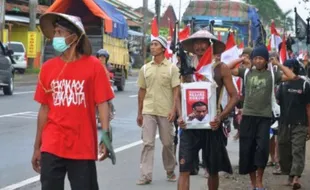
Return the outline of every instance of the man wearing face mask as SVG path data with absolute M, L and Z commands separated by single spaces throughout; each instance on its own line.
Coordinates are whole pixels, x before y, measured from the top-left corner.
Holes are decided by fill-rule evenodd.
M 88 190 L 98 190 L 98 186 L 95 162 L 98 158 L 97 130 L 95 114 L 96 106 L 98 107 L 103 134 L 101 139 L 99 160 L 101 161 L 109 156 L 113 157 L 112 162 L 115 163 L 113 148 L 111 146 L 108 134 L 109 127 L 109 112 L 108 101 L 114 98 L 106 73 L 99 60 L 95 57 L 91 56 L 92 50 L 80 18 L 70 15 L 55 13 L 46 13 L 40 19 L 40 26 L 43 33 L 46 37 L 53 40 L 53 47 L 60 55 L 45 62 L 42 67 L 39 76 L 39 80 L 34 98 L 40 105 L 38 116 L 37 134 L 36 135 L 32 160 L 32 165 L 34 170 L 41 174 L 40 181 L 41 179 L 42 190 L 49 190 L 64 189 L 64 180 L 67 173 L 71 185 L 71 189 Z
M 208 31 L 204 29 L 195 33 L 187 39 L 182 42 L 184 50 L 195 54 L 197 58 L 193 60 L 193 66 L 197 67 L 198 63 L 210 45 L 210 39 L 213 43 L 213 52 L 214 58 L 213 62 L 214 80 L 218 85 L 216 93 L 217 97 L 216 105 L 220 105 L 220 95 L 222 92 L 222 88 L 225 87 L 230 97 L 227 106 L 223 109 L 218 106 L 218 114 L 210 123 L 212 129 L 186 130 L 186 126 L 183 120 L 179 120 L 180 127 L 184 129 L 180 137 L 179 159 L 180 167 L 180 177 L 178 183 L 178 190 L 189 190 L 190 184 L 190 172 L 195 166 L 195 160 L 197 160 L 199 150 L 202 149 L 202 156 L 203 162 L 209 174 L 208 183 L 208 190 L 217 190 L 219 186 L 219 172 L 223 171 L 228 173 L 232 173 L 232 169 L 226 148 L 226 145 L 222 122 L 231 112 L 235 106 L 238 100 L 237 92 L 232 81 L 232 76 L 229 68 L 219 60 L 220 55 L 225 49 L 225 44 L 222 42 L 217 40 L 217 38 Z
M 153 161 L 155 144 L 155 139 L 157 128 L 158 126 L 161 141 L 163 145 L 163 149 L 162 154 L 164 166 L 166 171 L 167 181 L 175 182 L 177 178 L 174 172 L 176 163 L 173 143 L 174 137 L 173 132 L 174 128 L 172 124 L 175 118 L 177 104 L 180 104 L 179 99 L 180 85 L 179 70 L 175 64 L 173 64 L 166 59 L 164 53 L 167 47 L 167 40 L 161 36 L 152 39 L 150 50 L 153 57 L 152 61 L 144 65 L 140 70 L 138 80 L 139 91 L 138 94 L 138 112 L 137 123 L 142 129 L 142 134 L 143 146 L 140 165 L 141 176 L 136 185 L 143 185 L 150 184 L 152 180 Z

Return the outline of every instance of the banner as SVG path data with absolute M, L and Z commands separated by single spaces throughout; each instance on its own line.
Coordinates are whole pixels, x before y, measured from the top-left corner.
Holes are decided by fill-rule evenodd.
M 182 106 L 182 116 L 185 121 L 187 125 L 187 129 L 211 129 L 210 124 L 211 120 L 215 117 L 217 113 L 216 106 L 216 84 L 209 82 L 195 82 L 191 83 L 187 83 L 181 84 Z
M 296 10 L 295 15 L 295 24 L 296 38 L 300 39 L 298 40 L 302 40 L 306 37 L 307 33 L 307 25 L 303 19 L 301 18 L 297 12 Z
M 37 33 L 35 32 L 28 32 L 28 40 L 27 53 L 27 57 L 30 58 L 35 58 L 37 53 Z

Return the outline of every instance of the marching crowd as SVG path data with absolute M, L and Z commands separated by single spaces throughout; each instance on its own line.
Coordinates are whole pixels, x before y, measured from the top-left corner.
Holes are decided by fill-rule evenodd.
M 260 190 L 264 189 L 264 171 L 267 165 L 275 165 L 277 174 L 287 175 L 289 184 L 294 189 L 301 189 L 300 180 L 305 166 L 305 147 L 310 131 L 310 94 L 309 73 L 310 67 L 306 58 L 302 61 L 292 58 L 281 64 L 277 54 L 268 51 L 264 44 L 253 49 L 245 48 L 240 58 L 228 64 L 221 63 L 220 56 L 226 46 L 208 31 L 203 29 L 196 32 L 180 43 L 180 49 L 195 56 L 190 63 L 183 63 L 185 52 L 179 51 L 179 63 L 173 64 L 165 58 L 164 53 L 167 47 L 167 40 L 161 36 L 153 38 L 150 47 L 153 60 L 142 67 L 139 72 L 138 82 L 138 109 L 137 124 L 141 127 L 143 144 L 140 163 L 140 177 L 136 185 L 146 185 L 152 182 L 155 141 L 156 132 L 158 127 L 160 139 L 163 145 L 162 158 L 168 182 L 178 182 L 177 190 L 190 190 L 190 175 L 197 173 L 200 149 L 202 166 L 208 175 L 208 190 L 217 190 L 219 186 L 219 172 L 233 173 L 226 147 L 228 135 L 227 120 L 233 112 L 233 123 L 238 132 L 234 139 L 239 139 L 239 173 L 250 176 L 251 189 Z M 95 160 L 103 161 L 109 156 L 115 164 L 115 155 L 111 144 L 109 124 L 109 102 L 115 97 L 110 87 L 107 68 L 101 66 L 107 62 L 108 56 L 104 51 L 98 52 L 98 58 L 91 56 L 91 46 L 79 17 L 56 13 L 46 13 L 40 19 L 40 24 L 43 34 L 48 38 L 53 40 L 53 48 L 62 54 L 47 61 L 42 67 L 34 99 L 41 105 L 38 115 L 38 123 L 32 162 L 33 169 L 41 175 L 42 190 L 64 190 L 64 178 L 67 173 L 73 190 L 98 190 L 98 186 Z M 186 129 L 186 122 L 182 115 L 181 84 L 194 82 L 197 64 L 211 45 L 213 49 L 212 76 L 217 85 L 216 93 L 217 115 L 210 122 L 211 129 Z M 197 119 L 201 120 L 207 111 L 209 105 L 198 103 L 192 107 Z M 95 116 L 97 108 L 102 128 L 101 140 L 98 146 Z M 233 76 L 241 77 L 243 82 L 242 93 L 238 93 L 233 81 Z M 225 107 L 219 105 L 224 87 L 230 99 Z M 270 139 L 271 127 L 274 137 Z M 179 175 L 174 171 L 179 167 Z M 271 153 L 271 162 L 267 161 Z M 276 111 L 279 105 L 280 113 Z M 210 80 L 206 76 L 203 80 Z
M 154 59 L 140 70 L 138 82 L 139 89 L 139 98 L 138 123 L 142 128 L 143 150 L 141 158 L 141 177 L 137 184 L 142 185 L 152 183 L 152 166 L 155 138 L 155 131 L 158 124 L 160 137 L 164 126 L 172 131 L 173 118 L 176 118 L 175 126 L 181 129 L 178 157 L 179 171 L 178 190 L 188 190 L 190 186 L 190 174 L 196 174 L 199 161 L 198 151 L 202 150 L 202 167 L 206 169 L 209 190 L 217 190 L 219 186 L 219 172 L 233 173 L 226 147 L 227 139 L 225 119 L 233 112 L 233 123 L 238 132 L 234 138 L 239 140 L 239 173 L 244 175 L 248 174 L 251 182 L 251 189 L 264 190 L 263 176 L 266 165 L 275 165 L 274 175 L 288 175 L 288 184 L 294 189 L 300 189 L 301 185 L 299 180 L 302 175 L 305 165 L 305 148 L 310 132 L 310 91 L 309 74 L 310 68 L 307 60 L 298 60 L 290 57 L 282 64 L 277 53 L 268 51 L 267 47 L 263 45 L 258 46 L 253 49 L 245 48 L 240 58 L 227 64 L 222 63 L 220 59 L 221 55 L 225 49 L 225 45 L 210 33 L 203 29 L 193 34 L 187 39 L 181 42 L 182 48 L 193 55 L 191 63 L 187 66 L 179 62 L 175 65 L 166 61 L 164 54 L 167 43 L 162 37 L 153 38 L 151 46 L 151 53 Z M 212 40 L 214 57 L 212 68 L 214 73 L 213 77 L 217 84 L 217 102 L 220 108 L 217 115 L 210 123 L 212 129 L 186 129 L 186 122 L 182 116 L 180 96 L 177 96 L 181 83 L 195 82 L 194 77 L 197 61 L 201 60 L 210 45 Z M 170 154 L 169 158 L 164 153 L 168 148 L 166 136 L 161 138 L 163 145 L 163 158 L 168 182 L 177 180 L 172 168 L 167 167 L 167 159 L 174 160 L 174 155 Z M 240 97 L 233 83 L 232 76 L 242 77 L 243 83 Z M 220 106 L 222 88 L 226 88 L 230 99 L 225 108 Z M 193 108 L 195 114 L 203 113 L 203 108 L 207 109 L 207 105 L 202 104 Z M 181 77 L 180 81 L 175 67 L 179 67 Z M 166 119 L 167 125 L 163 126 L 161 121 Z M 170 143 L 173 143 L 173 136 L 170 132 Z M 148 122 L 152 117 L 152 125 Z M 269 153 L 271 158 L 269 163 Z

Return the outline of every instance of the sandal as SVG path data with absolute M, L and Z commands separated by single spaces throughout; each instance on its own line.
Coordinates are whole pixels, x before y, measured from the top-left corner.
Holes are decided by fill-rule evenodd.
M 285 186 L 292 186 L 293 184 L 293 177 L 291 176 L 289 176 L 286 183 L 285 182 Z
M 296 190 L 301 189 L 301 185 L 298 183 L 294 183 L 293 186 L 293 188 L 291 189 Z
M 272 173 L 274 174 L 272 175 L 282 175 L 282 173 L 279 163 L 275 163 L 275 168 Z
M 143 179 L 139 179 L 136 184 L 139 185 L 147 185 L 151 183 L 152 181 L 153 180 L 145 179 L 141 178 Z
M 174 172 L 173 172 L 169 174 L 167 172 L 167 181 L 172 182 L 176 182 L 177 180 L 177 178 Z
M 274 164 L 276 163 L 269 161 L 266 166 L 268 167 L 272 167 L 276 165 Z

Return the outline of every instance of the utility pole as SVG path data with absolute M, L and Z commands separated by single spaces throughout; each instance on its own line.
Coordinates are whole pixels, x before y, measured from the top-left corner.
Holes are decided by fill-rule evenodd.
M 179 19 L 178 30 L 180 30 L 180 25 L 182 24 L 181 13 L 181 6 L 182 0 L 179 0 Z
M 144 63 L 146 59 L 146 33 L 148 26 L 148 22 L 147 24 L 148 18 L 147 19 L 148 7 L 148 0 L 143 0 L 143 34 L 142 45 L 143 59 Z
M 4 33 L 5 25 L 5 0 L 0 0 L 0 40 L 1 42 L 4 38 L 4 34 L 2 33 Z
M 29 32 L 35 32 L 36 30 L 36 22 L 37 10 L 38 0 L 29 0 Z M 28 66 L 29 68 L 33 68 L 34 64 L 34 58 L 31 57 L 30 59 L 28 56 Z M 29 44 L 28 45 L 29 47 Z M 36 47 L 36 44 L 35 45 Z
M 159 25 L 160 19 L 161 5 L 161 0 L 155 0 L 155 9 L 156 17 L 158 25 Z

